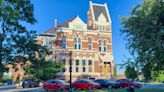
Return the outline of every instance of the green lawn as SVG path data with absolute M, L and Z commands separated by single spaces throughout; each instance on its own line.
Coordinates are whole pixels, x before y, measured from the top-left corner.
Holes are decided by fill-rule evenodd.
M 135 89 L 135 92 L 164 92 L 164 89 Z M 100 90 L 90 91 L 93 92 L 126 92 L 126 90 L 124 89 L 113 89 L 111 90 Z M 77 91 L 73 91 L 76 92 L 90 92 L 88 91 L 79 90 Z

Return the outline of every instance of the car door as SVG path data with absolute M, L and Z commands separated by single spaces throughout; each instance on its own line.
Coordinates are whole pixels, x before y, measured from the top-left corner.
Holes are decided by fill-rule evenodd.
M 47 85 L 48 90 L 57 90 L 57 85 L 55 81 L 54 80 L 50 82 L 49 81 L 48 87 Z
M 79 80 L 77 84 L 78 88 L 83 89 L 85 89 L 85 81 L 84 80 L 80 80 L 80 82 Z
M 82 84 L 81 84 L 83 88 L 83 89 L 87 89 L 91 86 L 89 82 L 87 81 L 82 81 Z
M 78 88 L 79 88 L 80 82 L 79 80 L 73 83 L 73 87 Z
M 129 80 L 124 79 L 123 81 L 122 79 L 122 85 L 123 83 L 124 87 L 127 87 L 132 84 L 131 83 Z

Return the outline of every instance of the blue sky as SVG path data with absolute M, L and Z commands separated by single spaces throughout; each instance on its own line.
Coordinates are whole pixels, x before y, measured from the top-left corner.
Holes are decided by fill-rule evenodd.
M 35 18 L 37 19 L 38 23 L 34 25 L 28 27 L 31 29 L 37 30 L 38 34 L 41 33 L 54 26 L 54 19 L 57 19 L 59 24 L 69 19 L 77 16 L 78 14 L 84 22 L 87 22 L 87 11 L 89 8 L 89 1 L 91 1 L 95 3 L 107 3 L 112 21 L 112 31 L 113 47 L 113 51 L 115 64 L 121 64 L 123 59 L 124 60 L 127 58 L 124 58 L 130 56 L 128 52 L 125 47 L 126 47 L 126 42 L 127 41 L 123 40 L 123 36 L 119 35 L 121 34 L 120 31 L 121 28 L 120 19 L 121 16 L 128 16 L 130 12 L 130 11 L 134 6 L 143 1 L 144 0 L 31 0 L 34 5 L 34 10 Z M 118 73 L 124 74 L 124 70 L 118 68 Z

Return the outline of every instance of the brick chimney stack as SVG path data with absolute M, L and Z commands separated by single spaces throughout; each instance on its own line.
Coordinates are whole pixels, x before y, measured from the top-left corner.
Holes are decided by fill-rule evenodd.
M 54 22 L 54 28 L 57 28 L 57 19 L 55 19 Z

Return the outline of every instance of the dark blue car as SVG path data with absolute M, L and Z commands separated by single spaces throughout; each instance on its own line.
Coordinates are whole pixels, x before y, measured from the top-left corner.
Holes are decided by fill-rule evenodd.
M 108 89 L 115 88 L 120 88 L 120 83 L 108 80 L 109 79 L 96 79 L 98 80 L 94 80 L 94 82 L 98 83 L 102 86 L 100 87 L 106 88 L 110 88 Z
M 25 79 L 22 84 L 22 87 L 25 88 L 29 88 L 38 87 L 39 85 L 39 81 L 38 80 L 26 79 Z

